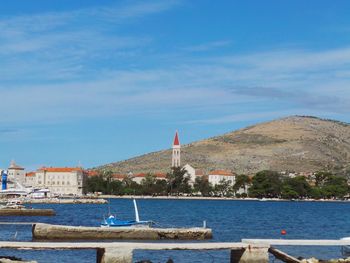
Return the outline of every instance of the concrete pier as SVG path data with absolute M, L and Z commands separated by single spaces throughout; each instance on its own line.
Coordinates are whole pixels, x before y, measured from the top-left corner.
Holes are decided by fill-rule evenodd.
M 268 251 L 269 247 L 265 246 L 254 246 L 248 245 L 248 247 L 244 249 L 242 255 L 239 256 L 235 255 L 234 257 L 233 252 L 235 250 L 231 250 L 231 263 L 268 263 L 269 261 Z
M 60 250 L 65 249 L 97 249 L 97 263 L 132 263 L 133 250 L 232 250 L 244 250 L 248 245 L 240 242 L 232 243 L 227 242 L 221 243 L 155 243 L 121 242 L 80 242 L 14 242 L 0 241 L 0 248 L 15 249 L 33 249 L 37 250 L 50 249 Z M 231 260 L 232 263 L 240 262 L 238 257 L 235 262 Z
M 41 203 L 50 204 L 106 204 L 109 202 L 105 199 L 97 198 L 90 198 L 92 199 L 86 198 L 75 198 L 77 199 L 72 198 L 68 199 L 52 198 L 46 198 L 42 199 L 29 199 L 24 201 L 25 203 L 32 204 L 37 204 Z
M 110 249 L 105 249 L 104 253 L 102 254 L 101 258 L 97 258 L 97 263 L 132 263 L 133 254 L 133 250 L 131 249 L 124 249 L 112 248 L 108 248 Z
M 109 227 L 105 228 L 97 227 L 69 226 L 38 223 L 33 225 L 32 230 L 33 238 L 37 240 L 91 240 L 110 239 L 121 240 L 125 239 L 132 240 L 197 240 L 212 239 L 212 230 L 207 228 L 159 228 L 137 227 Z
M 97 263 L 132 263 L 133 250 L 231 250 L 231 257 L 228 261 L 232 263 L 268 263 L 268 251 L 285 262 L 292 263 L 299 263 L 300 261 L 276 249 L 271 250 L 270 244 L 282 245 L 312 245 L 316 246 L 320 245 L 337 246 L 350 245 L 350 240 L 276 240 L 272 239 L 268 240 L 256 240 L 250 239 L 250 243 L 246 243 L 247 239 L 243 242 L 229 243 L 216 243 L 212 242 L 208 243 L 149 243 L 127 242 L 40 242 L 16 242 L 0 241 L 0 248 L 15 249 L 37 249 L 35 250 L 52 249 L 58 250 L 67 249 L 97 249 Z
M 2 208 L 4 209 L 0 209 L 0 216 L 53 216 L 55 215 L 55 211 L 52 209 L 28 209 L 24 208 L 22 209 L 18 209 Z

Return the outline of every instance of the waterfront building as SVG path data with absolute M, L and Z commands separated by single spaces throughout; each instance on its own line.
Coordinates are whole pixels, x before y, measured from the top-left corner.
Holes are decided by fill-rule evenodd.
M 173 143 L 172 150 L 172 167 L 180 167 L 181 163 L 181 147 L 178 135 L 178 131 L 176 131 Z
M 112 176 L 112 180 L 115 181 L 122 181 L 128 176 L 121 174 L 113 174 Z
M 84 191 L 86 174 L 81 167 L 75 167 L 71 168 L 67 167 L 42 167 L 35 172 L 35 176 L 34 183 L 33 187 L 38 188 L 44 188 L 49 189 L 52 193 L 62 195 L 76 195 L 78 196 L 83 195 Z
M 15 161 L 11 161 L 10 165 L 8 168 L 8 181 L 15 185 L 13 186 L 16 187 L 16 185 L 20 185 L 21 187 L 24 185 L 25 181 L 25 175 L 26 173 L 24 168 L 16 164 Z
M 214 186 L 218 184 L 223 180 L 229 181 L 230 185 L 234 185 L 235 183 L 235 176 L 231 171 L 223 170 L 214 170 L 209 173 L 208 178 L 209 183 L 213 185 Z
M 204 172 L 203 171 L 199 169 L 195 169 L 195 168 L 188 164 L 187 164 L 182 168 L 185 169 L 187 172 L 187 174 L 186 174 L 189 178 L 189 182 L 188 180 L 189 185 L 193 187 L 194 184 L 197 177 L 201 177 L 204 176 Z
M 136 183 L 140 184 L 142 180 L 146 177 L 147 174 L 143 173 L 138 173 L 140 174 L 136 174 L 132 176 L 132 181 L 136 182 Z
M 138 173 L 140 174 L 136 174 L 132 176 L 132 180 L 137 183 L 140 184 L 141 184 L 142 180 L 148 175 L 145 173 Z M 166 174 L 162 173 L 152 173 L 150 174 L 154 176 L 156 180 L 165 180 L 166 178 Z
M 166 180 L 166 173 L 162 173 L 158 172 L 159 173 L 155 173 L 155 176 L 157 180 Z
M 25 183 L 24 183 L 26 187 L 33 187 L 35 184 L 35 174 L 36 176 L 35 172 L 29 172 L 25 174 Z

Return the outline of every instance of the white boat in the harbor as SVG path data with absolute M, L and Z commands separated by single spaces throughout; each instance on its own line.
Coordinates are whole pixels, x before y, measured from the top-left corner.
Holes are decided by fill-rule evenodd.
M 0 206 L 0 209 L 23 209 L 26 207 L 23 205 L 23 201 L 22 201 L 18 199 L 11 199 L 13 200 L 8 200 L 8 202 L 4 205 Z
M 101 226 L 102 227 L 134 227 L 138 226 L 147 227 L 151 227 L 153 223 L 152 221 L 142 221 L 140 220 L 137 206 L 136 201 L 134 198 L 133 200 L 135 212 L 135 220 L 123 220 L 119 219 L 115 216 L 109 213 L 109 216 L 102 221 Z
M 350 245 L 344 245 L 346 246 L 342 246 L 341 251 L 343 256 L 345 257 L 349 257 L 350 255 Z M 343 240 L 350 241 L 350 237 L 345 237 L 343 238 L 340 239 Z

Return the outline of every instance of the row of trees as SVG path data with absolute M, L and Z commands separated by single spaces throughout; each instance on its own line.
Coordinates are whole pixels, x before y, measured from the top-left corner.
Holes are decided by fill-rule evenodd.
M 349 193 L 350 188 L 345 177 L 336 176 L 329 172 L 316 172 L 314 180 L 314 184 L 311 186 L 304 176 L 298 176 L 293 178 L 283 177 L 278 173 L 273 171 L 260 171 L 252 178 L 252 184 L 249 190 L 249 196 L 254 197 L 261 198 L 265 197 L 270 198 L 283 198 L 288 199 L 311 198 L 315 199 L 328 198 L 345 198 Z
M 126 176 L 122 181 L 113 180 L 113 173 L 110 171 L 102 171 L 96 176 L 89 177 L 87 181 L 87 192 L 101 192 L 105 194 L 126 195 L 134 194 L 139 195 L 181 195 L 181 194 L 209 196 L 234 196 L 238 189 L 249 183 L 249 179 L 246 175 L 241 175 L 236 178 L 236 183 L 233 187 L 230 182 L 224 180 L 214 187 L 209 183 L 207 177 L 198 177 L 192 187 L 189 183 L 189 178 L 186 169 L 174 167 L 166 176 L 165 180 L 159 180 L 152 174 L 147 174 L 142 180 L 140 184 L 133 181 L 131 177 Z
M 88 178 L 87 183 L 87 192 L 101 192 L 105 194 L 126 195 L 134 194 L 137 195 L 179 195 L 183 194 L 209 196 L 245 197 L 268 198 L 282 198 L 289 199 L 312 198 L 316 199 L 327 198 L 343 198 L 349 194 L 349 187 L 345 178 L 334 175 L 328 172 L 319 172 L 315 174 L 315 184 L 311 186 L 305 177 L 300 176 L 293 178 L 282 176 L 277 172 L 267 170 L 259 172 L 251 179 L 245 175 L 238 175 L 233 186 L 229 181 L 223 180 L 218 184 L 214 186 L 211 185 L 206 177 L 197 177 L 193 186 L 189 186 L 189 178 L 186 174 L 186 170 L 182 168 L 172 168 L 172 171 L 167 174 L 165 180 L 159 180 L 152 174 L 147 174 L 142 180 L 140 184 L 133 181 L 131 177 L 126 177 L 121 181 L 113 180 L 112 171 L 105 171 L 96 176 Z M 240 189 L 246 189 L 249 188 L 248 193 L 240 191 Z

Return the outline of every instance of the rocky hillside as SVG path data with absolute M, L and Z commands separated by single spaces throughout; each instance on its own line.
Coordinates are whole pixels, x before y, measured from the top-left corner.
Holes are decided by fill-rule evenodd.
M 251 174 L 264 169 L 269 169 L 281 171 L 312 172 L 325 168 L 333 170 L 341 170 L 349 166 L 350 160 L 350 125 L 345 123 L 311 117 L 294 116 L 256 125 L 215 137 L 181 146 L 182 164 L 188 163 L 194 167 L 208 171 L 214 169 L 228 169 L 240 173 Z M 100 169 L 109 168 L 120 173 L 135 172 L 168 172 L 171 161 L 171 149 L 147 154 L 127 160 L 98 167 Z

